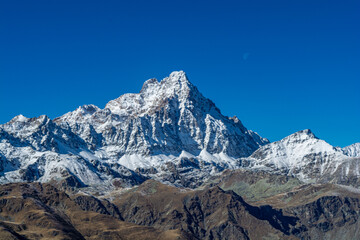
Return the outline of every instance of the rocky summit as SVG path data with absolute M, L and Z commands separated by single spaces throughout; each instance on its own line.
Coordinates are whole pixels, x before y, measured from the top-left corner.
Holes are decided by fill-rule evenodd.
M 44 116 L 30 118 L 20 115 L 13 118 L 10 122 L 0 125 L 0 221 L 0 239 L 242 239 L 360 239 L 360 213 L 360 142 L 344 148 L 335 147 L 320 139 L 309 129 L 296 132 L 279 141 L 270 143 L 267 139 L 246 128 L 237 117 L 225 117 L 212 101 L 202 95 L 190 81 L 183 71 L 177 71 L 162 80 L 150 79 L 144 83 L 139 93 L 125 94 L 107 103 L 104 109 L 91 105 L 85 105 L 54 119 Z
M 53 120 L 45 116 L 30 119 L 21 115 L 14 118 L 8 123 L 0 125 L 1 177 L 1 183 L 11 182 L 32 181 L 46 182 L 74 177 L 79 185 L 112 187 L 114 180 L 126 187 L 136 185 L 148 178 L 154 178 L 161 181 L 183 186 L 195 186 L 213 173 L 219 172 L 226 168 L 237 168 L 239 157 L 247 157 L 268 141 L 252 131 L 245 128 L 238 119 L 224 116 L 211 100 L 205 98 L 189 80 L 183 71 L 171 73 L 168 77 L 159 82 L 155 79 L 146 80 L 139 94 L 125 94 L 107 104 L 104 109 L 91 105 L 86 105 Z M 174 176 L 173 171 L 184 171 L 192 173 Z

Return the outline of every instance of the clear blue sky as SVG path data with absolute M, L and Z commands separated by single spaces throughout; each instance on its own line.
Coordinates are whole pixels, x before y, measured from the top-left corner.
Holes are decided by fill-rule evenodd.
M 192 81 L 206 97 L 212 99 L 225 115 L 237 115 L 248 128 L 256 131 L 273 141 L 278 140 L 298 130 L 309 128 L 319 137 L 334 145 L 345 146 L 360 140 L 360 1 L 317 0 L 289 1 L 255 1 L 94 1 L 54 0 L 36 1 L 0 0 L 0 123 L 5 123 L 18 114 L 33 117 L 44 114 L 54 118 L 85 104 L 94 104 L 103 108 L 108 101 L 128 92 L 138 92 L 146 79 L 154 77 L 161 79 L 174 70 L 184 70 Z

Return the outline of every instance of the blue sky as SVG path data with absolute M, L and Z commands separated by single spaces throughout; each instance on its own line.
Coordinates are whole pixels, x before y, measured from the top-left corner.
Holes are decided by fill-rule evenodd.
M 274 142 L 296 131 L 309 128 L 319 137 L 334 145 L 343 146 L 360 141 L 360 1 L 307 1 L 154 1 L 70 1 L 64 0 L 10 1 L 0 0 L 0 123 L 5 123 L 18 114 L 33 117 L 44 114 L 54 118 L 85 104 L 94 104 L 102 108 L 110 100 L 128 92 L 138 92 L 146 79 L 154 77 L 161 79 L 174 70 L 184 70 L 190 79 L 206 97 L 211 98 L 226 116 L 237 115 L 247 128 L 254 130 Z

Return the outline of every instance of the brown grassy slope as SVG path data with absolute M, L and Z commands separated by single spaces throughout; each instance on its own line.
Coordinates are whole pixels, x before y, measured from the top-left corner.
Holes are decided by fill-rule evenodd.
M 339 185 L 329 184 L 317 184 L 315 185 L 305 185 L 297 187 L 292 191 L 267 198 L 256 204 L 270 204 L 276 208 L 280 208 L 287 214 L 297 216 L 299 220 L 307 230 L 307 235 L 314 239 L 360 239 L 360 191 L 352 188 Z
M 254 207 L 246 203 L 242 198 L 231 191 L 225 191 L 217 187 L 206 188 L 202 190 L 192 191 L 186 191 L 159 183 L 153 180 L 149 180 L 135 189 L 133 189 L 114 200 L 114 204 L 118 207 L 124 219 L 127 221 L 143 225 L 153 226 L 158 229 L 164 230 L 173 229 L 180 229 L 191 234 L 195 237 L 201 239 L 259 239 L 270 237 L 277 239 L 293 239 L 294 237 L 290 235 L 292 230 L 296 228 L 296 219 L 291 217 L 284 216 L 278 211 L 270 207 L 266 208 L 262 208 Z
M 212 179 L 210 183 L 196 190 L 182 189 L 173 187 L 151 180 L 127 191 L 115 191 L 101 198 L 81 193 L 68 194 L 48 184 L 32 183 L 14 183 L 0 186 L 0 239 L 330 239 L 360 239 L 360 191 L 347 187 L 330 184 L 304 185 L 294 178 L 259 172 L 252 175 L 248 171 L 226 171 L 222 176 Z M 241 196 L 243 195 L 252 201 L 250 205 Z
M 108 203 L 99 201 L 90 201 L 91 197 L 87 197 L 87 203 L 88 209 L 84 209 L 84 205 L 76 201 L 80 196 L 70 197 L 64 192 L 58 190 L 49 184 L 31 183 L 15 183 L 0 186 L 0 239 L 174 239 L 181 238 L 180 232 L 176 231 L 161 231 L 150 227 L 140 226 L 122 221 L 115 217 L 117 213 L 111 214 L 112 208 L 102 208 Z
M 254 206 L 260 206 L 269 205 L 276 209 L 281 209 L 285 215 L 298 218 L 298 226 L 301 231 L 295 234 L 303 239 L 360 239 L 360 225 L 359 221 L 360 213 L 360 190 L 345 186 L 327 183 L 325 184 L 305 184 L 293 177 L 276 174 L 263 171 L 252 171 L 241 169 L 230 171 L 225 171 L 219 176 L 214 177 L 206 184 L 212 186 L 219 186 L 224 189 L 233 190 L 244 198 Z

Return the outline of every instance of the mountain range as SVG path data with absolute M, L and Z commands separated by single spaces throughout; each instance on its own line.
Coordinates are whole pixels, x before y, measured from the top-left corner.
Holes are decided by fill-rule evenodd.
M 318 138 L 308 129 L 294 133 L 277 142 L 270 142 L 255 132 L 246 128 L 237 117 L 225 117 L 211 100 L 203 96 L 191 82 L 183 71 L 177 71 L 162 80 L 150 79 L 144 83 L 139 93 L 123 95 L 107 103 L 104 109 L 91 105 L 84 105 L 53 120 L 44 115 L 33 118 L 27 118 L 21 115 L 14 117 L 10 122 L 0 125 L 0 181 L 2 185 L 2 210 L 0 214 L 1 236 L 11 236 L 15 239 L 35 239 L 42 238 L 45 227 L 37 228 L 27 214 L 35 209 L 41 213 L 38 220 L 51 218 L 53 234 L 61 239 L 105 239 L 105 235 L 97 233 L 86 233 L 80 226 L 85 220 L 70 214 L 69 209 L 96 217 L 103 224 L 109 221 L 116 221 L 118 232 L 111 230 L 109 239 L 120 239 L 135 234 L 136 238 L 153 239 L 157 236 L 171 239 L 337 239 L 340 232 L 359 237 L 357 229 L 360 212 L 359 194 L 360 180 L 360 142 L 344 148 L 335 147 Z M 29 201 L 35 206 L 27 210 L 22 205 Z M 16 211 L 10 208 L 11 204 L 22 206 Z M 57 197 L 52 196 L 45 191 L 53 192 Z M 326 211 L 333 211 L 330 217 Z M 32 236 L 29 229 L 35 229 Z

